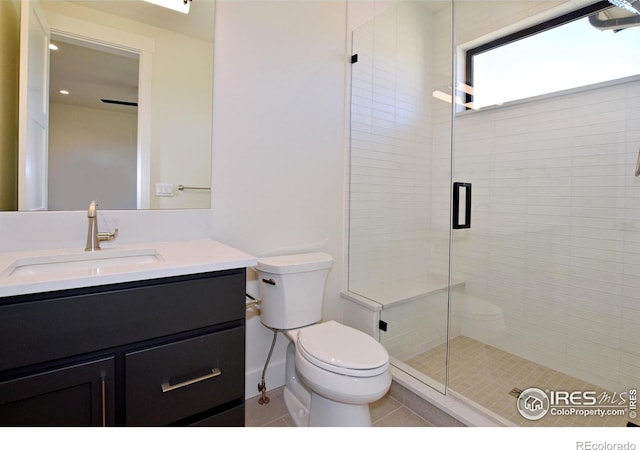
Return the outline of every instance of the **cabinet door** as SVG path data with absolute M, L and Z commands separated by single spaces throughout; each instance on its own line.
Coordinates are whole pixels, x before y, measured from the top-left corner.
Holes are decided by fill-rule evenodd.
M 115 398 L 114 379 L 114 357 L 101 359 L 0 382 L 0 425 L 7 426 L 82 426 L 87 425 L 104 426 L 114 424 L 114 402 Z

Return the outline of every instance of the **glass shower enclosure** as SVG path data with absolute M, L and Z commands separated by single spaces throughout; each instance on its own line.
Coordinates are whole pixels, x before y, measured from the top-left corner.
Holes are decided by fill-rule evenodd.
M 640 52 L 625 43 L 640 40 L 640 15 L 607 2 L 543 1 L 423 1 L 376 4 L 356 2 L 350 6 L 353 55 L 351 90 L 349 268 L 348 294 L 379 311 L 378 335 L 397 369 L 444 395 L 454 395 L 505 423 L 526 426 L 621 426 L 637 421 L 632 397 L 640 384 L 640 241 L 640 177 L 635 177 L 640 137 L 640 67 L 628 67 L 626 60 L 640 61 Z M 599 400 L 617 398 L 618 404 L 595 405 L 617 410 L 601 418 L 576 415 L 528 417 L 522 403 L 534 388 L 546 395 L 545 414 L 556 392 L 595 392 Z M 569 72 L 573 85 L 555 85 L 567 71 L 604 72 L 582 64 L 599 63 L 616 48 L 624 57 L 612 58 L 602 79 L 581 81 Z M 608 40 L 601 51 L 591 42 L 587 53 L 582 46 L 591 37 Z M 570 46 L 559 56 L 551 51 L 560 40 Z M 530 42 L 529 35 L 543 40 Z

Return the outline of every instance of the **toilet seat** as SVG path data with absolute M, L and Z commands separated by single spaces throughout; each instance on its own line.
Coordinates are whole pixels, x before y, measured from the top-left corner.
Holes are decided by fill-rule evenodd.
M 334 321 L 330 321 L 303 328 L 298 331 L 296 348 L 304 358 L 315 366 L 334 373 L 356 377 L 372 377 L 383 373 L 388 370 L 389 360 L 388 354 L 382 345 L 370 336 L 358 330 L 345 326 Z

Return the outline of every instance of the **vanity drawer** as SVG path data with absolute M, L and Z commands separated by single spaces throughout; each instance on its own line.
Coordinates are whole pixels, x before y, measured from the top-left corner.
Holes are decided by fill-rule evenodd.
M 126 425 L 138 426 L 168 425 L 181 419 L 198 414 L 227 402 L 244 397 L 244 327 L 239 327 L 125 354 Z
M 195 427 L 243 427 L 245 422 L 245 415 L 244 404 L 242 404 L 201 420 L 192 423 L 188 426 Z
M 54 292 L 43 298 L 39 295 L 26 296 L 16 303 L 0 305 L 0 342 L 12 342 L 12 345 L 0 345 L 0 371 L 111 348 L 215 325 L 245 319 L 245 300 L 244 296 L 246 279 L 244 269 L 225 272 L 178 277 L 67 291 Z

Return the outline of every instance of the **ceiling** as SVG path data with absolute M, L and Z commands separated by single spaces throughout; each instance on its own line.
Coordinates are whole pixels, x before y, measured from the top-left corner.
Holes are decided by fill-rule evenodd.
M 53 38 L 52 42 L 60 48 L 50 52 L 50 102 L 66 104 L 131 113 L 137 113 L 137 108 L 130 106 L 126 106 L 103 103 L 100 99 L 114 100 L 137 103 L 138 93 L 138 73 L 139 59 L 137 54 L 128 55 L 111 53 L 73 44 L 66 40 L 61 41 Z M 59 91 L 63 89 L 69 91 L 69 95 L 63 95 Z

